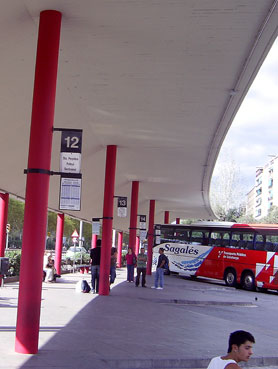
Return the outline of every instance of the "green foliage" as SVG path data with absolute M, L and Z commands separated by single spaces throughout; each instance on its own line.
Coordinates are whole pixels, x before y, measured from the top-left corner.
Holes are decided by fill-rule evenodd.
M 21 251 L 16 250 L 18 251 L 7 251 L 5 252 L 5 256 L 9 258 L 9 267 L 8 274 L 11 276 L 18 276 L 20 271 L 21 252 Z
M 278 207 L 276 206 L 272 206 L 267 216 L 261 219 L 260 218 L 260 223 L 273 224 L 278 224 Z
M 12 198 L 9 198 L 8 219 L 8 224 L 12 225 L 11 226 L 10 235 L 12 237 L 21 233 L 23 228 L 24 212 L 24 206 L 25 206 L 23 202 Z

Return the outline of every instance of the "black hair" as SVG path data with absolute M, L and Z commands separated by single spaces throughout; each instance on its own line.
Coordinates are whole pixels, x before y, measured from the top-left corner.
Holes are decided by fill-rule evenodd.
M 97 239 L 96 244 L 97 247 L 101 247 L 101 239 Z
M 159 252 L 160 251 L 164 252 L 164 248 L 160 247 L 162 248 L 159 248 Z
M 247 341 L 249 341 L 253 343 L 255 343 L 255 340 L 252 334 L 248 332 L 241 330 L 237 331 L 236 331 L 230 334 L 229 341 L 228 353 L 230 353 L 232 350 L 232 345 L 234 344 L 238 346 L 238 347 L 243 344 Z

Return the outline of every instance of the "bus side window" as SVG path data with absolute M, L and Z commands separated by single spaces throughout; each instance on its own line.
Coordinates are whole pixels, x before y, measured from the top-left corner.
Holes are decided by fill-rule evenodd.
M 247 244 L 247 241 L 241 240 L 238 242 L 238 247 L 241 248 L 246 248 Z
M 231 246 L 234 247 L 238 247 L 238 240 L 232 239 L 230 243 Z
M 266 242 L 265 245 L 265 250 L 268 251 L 274 251 L 274 244 L 271 242 Z
M 260 250 L 260 251 L 264 250 L 264 243 L 259 241 L 257 242 L 255 242 L 255 250 Z
M 253 250 L 254 248 L 253 241 L 247 241 L 247 243 L 246 248 L 250 250 Z

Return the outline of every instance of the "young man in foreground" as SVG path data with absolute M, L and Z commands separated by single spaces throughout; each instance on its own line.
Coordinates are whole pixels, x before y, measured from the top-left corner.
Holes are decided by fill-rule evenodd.
M 255 342 L 255 340 L 251 333 L 245 331 L 239 330 L 241 331 L 236 331 L 230 334 L 228 351 L 227 355 L 220 357 L 216 357 L 211 360 L 207 369 L 241 369 L 238 364 L 238 363 L 242 361 L 247 362 L 253 353 L 252 349 Z

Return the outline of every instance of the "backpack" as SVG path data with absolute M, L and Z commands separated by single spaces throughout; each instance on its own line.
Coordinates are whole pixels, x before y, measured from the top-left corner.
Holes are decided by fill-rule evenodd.
M 164 269 L 169 269 L 169 260 L 167 256 L 165 255 L 164 254 L 165 258 L 165 262 L 163 266 Z
M 85 293 L 89 293 L 91 289 L 87 281 L 86 280 L 82 280 L 81 285 L 81 292 Z

